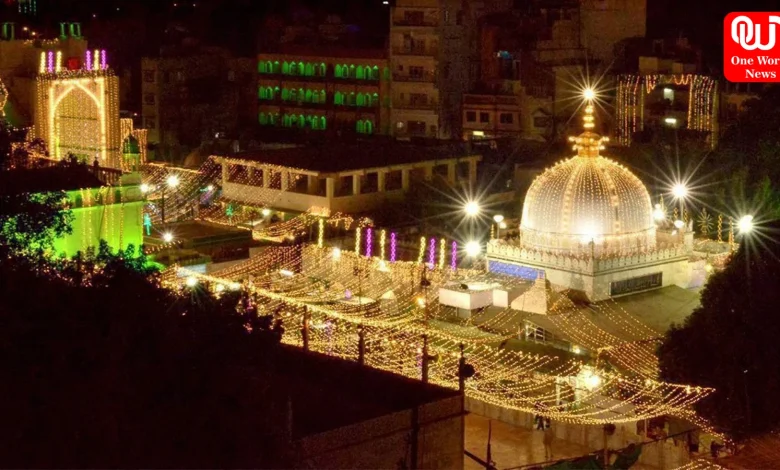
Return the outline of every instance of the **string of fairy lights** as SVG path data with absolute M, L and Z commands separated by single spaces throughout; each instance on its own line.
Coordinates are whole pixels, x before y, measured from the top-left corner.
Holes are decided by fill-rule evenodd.
M 267 248 L 247 260 L 208 275 L 173 266 L 164 273 L 164 282 L 176 289 L 213 289 L 217 294 L 228 289 L 241 289 L 259 314 L 271 314 L 285 320 L 284 343 L 301 346 L 305 343 L 298 326 L 309 324 L 307 346 L 311 350 L 354 360 L 360 355 L 359 340 L 362 334 L 366 345 L 365 364 L 416 378 L 421 377 L 423 342 L 428 339 L 427 349 L 435 358 L 428 367 L 430 382 L 456 388 L 460 347 L 477 372 L 466 384 L 466 394 L 484 402 L 575 423 L 592 424 L 632 421 L 668 414 L 698 419 L 690 407 L 713 390 L 658 381 L 658 363 L 653 351 L 659 334 L 613 302 L 602 302 L 591 307 L 598 311 L 599 323 L 563 295 L 550 300 L 547 318 L 557 329 L 588 353 L 572 359 L 505 349 L 499 346 L 517 335 L 529 314 L 510 308 L 478 312 L 466 321 L 453 322 L 453 309 L 438 302 L 439 288 L 451 282 L 479 280 L 488 283 L 498 281 L 496 274 L 464 269 L 457 264 L 462 250 L 455 241 L 420 236 L 416 259 L 401 262 L 399 234 L 375 227 L 370 221 L 314 208 L 302 214 L 285 214 L 272 210 L 280 183 L 289 188 L 299 180 L 291 175 L 284 181 L 263 181 L 262 177 L 236 165 L 225 167 L 211 158 L 199 170 L 188 170 L 153 164 L 144 165 L 144 183 L 152 207 L 161 205 L 162 188 L 175 176 L 176 186 L 168 188 L 165 204 L 169 220 L 192 217 L 192 203 L 210 199 L 209 208 L 199 210 L 197 217 L 215 223 L 248 228 L 256 239 L 294 239 L 313 227 L 317 233 L 315 244 Z M 328 227 L 343 225 L 344 230 L 355 228 L 353 249 L 324 246 Z M 252 205 L 228 200 L 220 196 L 219 185 L 237 181 L 255 196 Z M 507 288 L 528 282 L 501 276 L 499 281 Z M 421 288 L 423 276 L 430 284 Z M 269 221 L 271 214 L 278 214 L 277 220 Z
M 368 344 L 366 364 L 413 377 L 420 377 L 422 337 L 430 338 L 429 350 L 436 357 L 429 369 L 430 381 L 447 386 L 457 386 L 456 374 L 460 344 L 477 372 L 467 383 L 466 394 L 485 402 L 528 412 L 540 412 L 549 417 L 570 422 L 594 424 L 637 420 L 665 414 L 679 414 L 712 390 L 637 378 L 597 368 L 580 361 L 496 348 L 495 344 L 507 337 L 495 334 L 490 342 L 485 340 L 485 333 L 473 328 L 445 329 L 431 325 L 432 319 L 441 315 L 437 289 L 448 282 L 469 278 L 477 273 L 446 266 L 440 270 L 438 261 L 422 263 L 398 261 L 382 263 L 380 257 L 367 257 L 367 247 L 356 253 L 312 245 L 304 248 L 286 247 L 272 249 L 226 270 L 207 275 L 175 268 L 166 272 L 165 281 L 178 286 L 182 280 L 192 286 L 202 283 L 217 291 L 239 285 L 251 296 L 259 312 L 279 312 L 287 325 L 301 325 L 305 315 L 310 315 L 311 335 L 307 346 L 316 351 L 352 359 L 357 357 L 358 331 L 363 328 Z M 301 333 L 294 327 L 287 327 L 283 341 L 290 344 L 302 345 Z M 420 291 L 419 281 L 424 272 L 431 286 Z M 426 256 L 430 254 L 429 242 L 424 244 Z M 562 388 L 562 381 L 571 385 Z

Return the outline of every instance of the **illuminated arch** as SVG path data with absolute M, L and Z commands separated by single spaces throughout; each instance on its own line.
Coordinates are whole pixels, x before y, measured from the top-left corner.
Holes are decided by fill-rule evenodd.
M 102 164 L 108 164 L 107 143 L 108 145 L 106 116 L 107 110 L 105 77 L 100 77 L 93 79 L 77 79 L 57 80 L 49 83 L 48 94 L 48 144 L 55 158 L 61 159 L 66 155 L 63 151 L 76 153 L 84 153 L 78 150 L 89 150 L 99 154 Z M 82 93 L 89 98 L 70 105 L 68 112 L 76 112 L 76 115 L 62 115 L 61 106 L 74 99 L 78 100 L 78 95 L 73 93 Z M 90 121 L 98 121 L 97 137 L 86 140 L 95 147 L 83 146 L 84 140 L 93 134 L 87 129 Z M 94 108 L 84 108 L 83 101 L 94 103 L 95 114 L 91 115 L 87 114 Z M 97 89 L 94 91 L 89 89 L 85 84 L 91 84 Z

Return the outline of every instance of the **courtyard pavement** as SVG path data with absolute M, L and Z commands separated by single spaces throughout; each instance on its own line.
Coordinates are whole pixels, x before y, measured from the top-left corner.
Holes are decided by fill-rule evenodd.
M 502 470 L 527 465 L 542 463 L 546 461 L 542 439 L 543 432 L 516 427 L 493 419 L 492 424 L 491 453 L 493 461 L 497 469 Z M 485 461 L 488 436 L 489 418 L 471 413 L 465 416 L 465 449 Z M 554 460 L 578 457 L 590 453 L 586 447 L 564 441 L 556 438 L 552 445 Z M 464 470 L 477 470 L 485 468 L 469 457 L 464 455 Z M 651 470 L 652 467 L 637 464 L 632 466 L 632 470 Z

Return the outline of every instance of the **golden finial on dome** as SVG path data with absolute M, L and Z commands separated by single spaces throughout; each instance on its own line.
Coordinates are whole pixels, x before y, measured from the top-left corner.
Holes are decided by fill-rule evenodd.
M 608 141 L 608 137 L 603 137 L 591 130 L 595 128 L 593 101 L 595 97 L 595 91 L 588 89 L 584 91 L 583 96 L 586 100 L 585 111 L 583 118 L 583 122 L 584 132 L 576 137 L 570 137 L 569 140 L 575 143 L 573 150 L 577 151 L 579 157 L 599 157 L 599 149 L 605 149 L 603 143 Z

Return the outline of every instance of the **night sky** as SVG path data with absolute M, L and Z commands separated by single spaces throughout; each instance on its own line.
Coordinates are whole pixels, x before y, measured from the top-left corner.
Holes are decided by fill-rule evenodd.
M 380 0 L 38 0 L 40 14 L 36 21 L 50 27 L 61 21 L 82 21 L 87 37 L 101 47 L 114 48 L 116 54 L 136 55 L 136 51 L 127 49 L 144 49 L 142 53 L 148 54 L 158 47 L 158 41 L 165 40 L 156 33 L 177 22 L 185 24 L 193 34 L 212 44 L 229 47 L 238 54 L 251 55 L 257 50 L 256 33 L 262 26 L 264 18 L 274 14 L 305 19 L 307 10 L 313 13 L 332 12 L 341 15 L 345 22 L 364 22 L 368 29 L 375 29 L 387 24 L 386 16 L 388 9 Z M 703 48 L 705 62 L 717 68 L 722 48 L 722 22 L 725 15 L 735 9 L 751 11 L 776 10 L 780 4 L 777 0 L 748 0 L 739 5 L 734 2 L 703 0 L 648 0 L 648 37 L 661 37 L 688 36 L 693 43 Z M 112 44 L 111 38 L 105 38 L 99 23 L 120 23 L 120 28 L 137 30 L 135 42 L 146 44 Z M 6 4 L 16 0 L 0 0 L 0 10 L 7 8 Z M 109 30 L 120 31 L 113 24 Z

